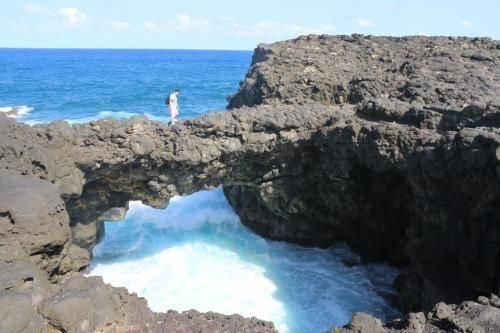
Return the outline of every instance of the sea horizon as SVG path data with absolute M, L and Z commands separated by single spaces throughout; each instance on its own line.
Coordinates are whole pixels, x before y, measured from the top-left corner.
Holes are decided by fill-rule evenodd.
M 0 47 L 0 50 L 97 50 L 104 50 L 111 51 L 115 50 L 120 51 L 120 50 L 129 51 L 204 51 L 227 52 L 253 52 L 253 49 L 215 49 L 193 48 L 116 48 L 112 47 L 110 48 L 88 47 L 64 47 L 60 48 L 56 47 Z
M 0 106 L 5 112 L 14 109 L 23 109 L 17 120 L 31 124 L 42 123 L 62 119 L 71 122 L 86 122 L 104 117 L 128 118 L 134 115 L 148 114 L 152 119 L 168 122 L 168 114 L 164 102 L 166 94 L 176 88 L 180 88 L 182 93 L 179 99 L 181 108 L 180 118 L 192 118 L 209 111 L 225 109 L 227 103 L 226 98 L 237 91 L 239 81 L 243 80 L 251 62 L 252 52 L 239 50 L 138 49 L 101 49 L 9 48 L 0 50 L 0 66 L 4 69 L 0 74 Z
M 499 0 L 406 2 L 396 0 L 341 2 L 319 0 L 310 2 L 257 0 L 250 3 L 191 1 L 96 1 L 29 0 L 4 2 L 0 46 L 0 333 L 29 332 L 140 332 L 313 333 L 500 332 L 500 49 Z

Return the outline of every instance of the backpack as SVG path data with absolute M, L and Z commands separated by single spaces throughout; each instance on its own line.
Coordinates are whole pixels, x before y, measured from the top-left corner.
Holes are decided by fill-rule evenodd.
M 165 104 L 168 105 L 169 105 L 170 101 L 170 95 L 168 95 L 165 100 Z

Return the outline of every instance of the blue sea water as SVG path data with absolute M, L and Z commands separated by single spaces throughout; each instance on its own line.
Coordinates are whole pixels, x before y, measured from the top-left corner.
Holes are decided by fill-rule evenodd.
M 228 314 L 237 313 L 273 321 L 282 333 L 326 332 L 332 325 L 344 325 L 354 311 L 365 311 L 384 318 L 393 318 L 397 313 L 383 296 L 392 293 L 391 283 L 398 271 L 383 264 L 366 264 L 350 267 L 343 264 L 343 258 L 353 254 L 347 246 L 341 245 L 326 249 L 308 248 L 263 239 L 244 227 L 225 199 L 220 188 L 173 199 L 166 210 L 156 210 L 133 201 L 124 222 L 106 222 L 106 238 L 94 250 L 94 259 L 90 275 L 99 275 L 114 286 L 123 286 L 147 299 L 151 308 L 156 311 L 197 309 L 203 311 L 211 310 Z M 226 97 L 236 91 L 250 64 L 251 52 L 229 51 L 101 50 L 34 50 L 0 49 L 0 112 L 16 110 L 20 121 L 32 124 L 64 119 L 72 123 L 84 122 L 105 117 L 123 118 L 142 113 L 161 121 L 168 121 L 164 100 L 166 94 L 175 88 L 181 88 L 181 117 L 190 118 L 214 110 L 225 109 Z
M 180 103 L 181 111 L 180 117 L 194 117 L 210 111 L 224 109 L 227 104 L 226 97 L 238 90 L 238 82 L 243 80 L 251 60 L 252 53 L 248 51 L 201 51 L 179 50 L 100 50 L 10 49 L 0 49 L 0 109 L 21 108 L 22 111 L 31 110 L 18 119 L 30 123 L 45 122 L 64 118 L 72 122 L 83 122 L 108 116 L 119 118 L 129 117 L 135 114 L 146 114 L 156 119 L 167 121 L 167 111 L 164 104 L 165 96 L 175 88 L 181 89 Z

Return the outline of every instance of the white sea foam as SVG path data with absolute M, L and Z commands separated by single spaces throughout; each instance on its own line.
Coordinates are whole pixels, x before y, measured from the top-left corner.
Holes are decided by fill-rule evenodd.
M 30 126 L 39 125 L 37 124 L 42 124 L 45 122 L 33 120 L 25 120 L 21 122 L 23 122 L 23 123 L 28 125 Z
M 171 198 L 168 209 L 164 210 L 155 210 L 142 204 L 140 201 L 134 201 L 129 204 L 129 210 L 126 217 L 134 220 L 136 224 L 154 224 L 157 229 L 193 230 L 209 223 L 214 224 L 229 223 L 234 225 L 239 223 L 238 217 L 234 211 L 226 207 L 225 199 L 223 195 L 216 195 L 211 191 L 201 191 L 189 196 L 179 196 Z
M 4 113 L 8 116 L 14 118 L 18 118 L 22 117 L 31 112 L 34 108 L 24 105 L 20 106 L 12 106 L 0 107 L 0 112 Z
M 202 311 L 214 311 L 227 314 L 237 313 L 249 317 L 255 316 L 280 324 L 280 332 L 286 332 L 287 328 L 284 323 L 286 315 L 283 304 L 275 299 L 273 295 L 277 289 L 274 283 L 265 276 L 265 269 L 256 265 L 241 260 L 237 254 L 219 247 L 199 242 L 194 242 L 170 248 L 151 256 L 142 259 L 102 265 L 98 264 L 92 271 L 92 275 L 101 275 L 107 283 L 117 286 L 123 286 L 147 299 L 150 307 L 153 311 L 166 311 L 171 308 L 180 311 L 195 309 Z
M 146 298 L 151 308 L 156 311 L 171 309 L 182 311 L 194 308 L 201 311 L 215 311 L 227 314 L 239 313 L 249 317 L 253 316 L 273 321 L 280 332 L 326 331 L 334 325 L 344 325 L 353 312 L 360 311 L 369 312 L 382 317 L 395 315 L 394 311 L 377 292 L 390 293 L 392 281 L 398 271 L 383 265 L 346 267 L 341 259 L 352 252 L 347 246 L 339 246 L 329 249 L 304 248 L 290 244 L 265 240 L 243 227 L 219 188 L 212 191 L 202 191 L 189 196 L 173 198 L 166 210 L 156 210 L 137 202 L 131 202 L 125 222 L 106 222 L 106 236 L 103 242 L 94 249 L 94 265 L 90 274 L 102 276 L 106 282 L 116 286 L 122 286 Z
M 122 111 L 100 111 L 94 115 L 85 117 L 77 118 L 67 118 L 62 120 L 67 121 L 70 125 L 77 124 L 86 123 L 103 119 L 108 118 L 122 119 L 126 119 L 130 118 L 134 116 L 143 115 L 147 116 L 150 119 L 156 121 L 166 122 L 170 121 L 169 117 L 165 116 L 155 116 L 151 114 L 147 113 L 138 113 Z M 53 119 L 23 119 L 27 114 L 34 110 L 34 108 L 27 106 L 18 106 L 14 107 L 8 106 L 6 107 L 0 107 L 0 112 L 6 113 L 10 117 L 16 118 L 20 121 L 31 126 L 38 124 L 44 124 L 53 121 Z
M 121 111 L 100 111 L 100 112 L 92 116 L 85 117 L 72 119 L 70 118 L 63 119 L 71 125 L 76 124 L 87 123 L 89 122 L 107 118 L 122 119 L 126 119 L 135 116 L 144 114 Z M 29 125 L 42 124 L 50 122 L 54 120 L 36 120 L 30 119 L 32 120 L 24 120 L 23 122 Z M 0 112 L 8 112 L 12 110 L 12 108 L 0 108 Z M 23 115 L 32 110 L 31 108 L 27 108 L 30 109 L 26 112 L 23 108 L 19 115 Z M 148 115 L 148 117 L 153 118 Z
M 91 121 L 95 121 L 100 119 L 109 118 L 123 119 L 128 118 L 139 114 L 129 112 L 121 111 L 102 111 L 97 114 L 93 116 L 86 117 L 73 119 L 64 119 L 70 124 L 87 123 Z
M 169 121 L 169 117 L 165 116 L 160 117 L 152 115 L 148 113 L 137 113 L 122 111 L 101 111 L 95 115 L 91 116 L 73 119 L 65 119 L 69 124 L 73 124 L 86 123 L 106 118 L 125 119 L 130 118 L 134 116 L 143 115 L 147 116 L 149 119 L 157 121 L 162 121 L 164 122 Z
M 278 289 L 273 281 L 267 277 L 265 268 L 242 258 L 234 251 L 203 240 L 192 239 L 186 242 L 177 243 L 153 254 L 138 258 L 119 260 L 111 262 L 99 262 L 100 257 L 114 251 L 121 253 L 123 244 L 118 232 L 109 231 L 104 242 L 93 251 L 97 258 L 97 263 L 89 274 L 102 276 L 105 281 L 115 286 L 123 286 L 147 299 L 151 309 L 155 311 L 164 311 L 171 309 L 182 311 L 193 309 L 201 311 L 214 311 L 226 314 L 238 313 L 249 318 L 253 316 L 275 322 L 282 333 L 287 331 L 285 306 L 273 296 Z M 208 225 L 214 226 L 221 224 L 241 227 L 237 216 L 228 206 L 220 188 L 214 191 L 202 191 L 189 196 L 179 196 L 171 199 L 169 207 L 165 210 L 155 210 L 137 201 L 130 202 L 126 220 L 134 222 L 134 231 L 150 227 L 154 228 L 156 235 L 170 235 L 166 242 L 174 242 L 175 235 L 196 235 L 196 230 Z M 155 247 L 146 239 L 147 229 L 143 229 L 137 236 L 131 232 L 129 242 L 122 250 L 126 253 L 147 251 L 145 247 Z M 126 225 L 119 222 L 108 226 L 121 228 Z

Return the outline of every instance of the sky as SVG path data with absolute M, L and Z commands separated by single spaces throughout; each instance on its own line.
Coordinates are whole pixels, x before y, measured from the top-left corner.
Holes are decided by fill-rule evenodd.
M 429 35 L 484 36 L 500 40 L 500 0 L 453 1 L 442 0 L 356 0 L 352 1 L 322 0 L 253 0 L 249 1 L 227 0 L 0 0 L 0 47 L 59 48 L 127 48 L 251 50 L 258 44 L 293 38 L 302 34 L 346 34 L 357 33 L 377 35 Z

